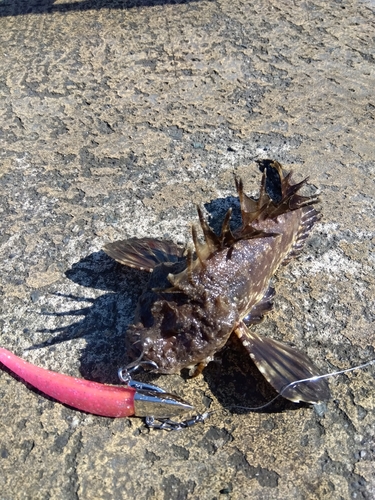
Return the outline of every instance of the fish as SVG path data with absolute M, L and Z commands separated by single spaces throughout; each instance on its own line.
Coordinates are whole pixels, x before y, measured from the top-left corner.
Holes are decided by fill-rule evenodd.
M 105 253 L 123 265 L 150 272 L 150 279 L 138 302 L 133 323 L 128 329 L 126 337 L 126 348 L 130 359 L 155 363 L 153 372 L 165 374 L 177 373 L 186 368 L 196 377 L 226 344 L 232 335 L 237 337 L 253 362 L 268 382 L 279 394 L 293 402 L 319 403 L 330 399 L 330 392 L 327 382 L 313 362 L 303 353 L 285 343 L 257 335 L 255 327 L 273 307 L 275 291 L 270 282 L 279 267 L 287 264 L 300 253 L 313 226 L 321 216 L 316 208 L 317 196 L 301 196 L 300 191 L 308 179 L 292 184 L 292 172 L 285 172 L 279 162 L 268 158 L 257 161 L 262 175 L 259 197 L 254 199 L 245 194 L 242 178 L 234 178 L 241 210 L 242 225 L 234 231 L 230 226 L 232 209 L 228 210 L 223 220 L 220 234 L 216 234 L 207 221 L 201 208 L 197 208 L 203 241 L 199 238 L 197 226 L 192 226 L 193 247 L 183 248 L 170 241 L 164 241 L 151 238 L 134 238 L 108 243 L 103 248 Z

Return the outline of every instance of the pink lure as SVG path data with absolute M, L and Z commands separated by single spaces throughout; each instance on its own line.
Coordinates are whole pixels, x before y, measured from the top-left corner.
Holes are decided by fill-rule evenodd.
M 41 368 L 31 364 L 23 360 L 4 348 L 0 348 L 0 362 L 28 383 L 47 395 L 62 403 L 86 412 L 107 417 L 122 417 L 131 416 L 135 414 L 134 403 L 135 389 L 130 387 L 119 387 L 106 385 L 69 376 Z

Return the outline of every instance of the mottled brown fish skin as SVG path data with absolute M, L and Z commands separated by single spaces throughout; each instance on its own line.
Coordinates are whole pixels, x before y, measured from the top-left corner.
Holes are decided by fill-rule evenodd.
M 200 220 L 205 239 L 205 244 L 198 243 L 193 230 L 196 258 L 187 263 L 186 269 L 176 274 L 165 263 L 164 277 L 168 278 L 171 288 L 170 293 L 151 292 L 151 286 L 141 298 L 136 323 L 128 330 L 128 347 L 132 356 L 155 362 L 160 373 L 175 373 L 184 368 L 204 367 L 225 344 L 233 331 L 245 317 L 251 317 L 251 312 L 261 303 L 269 288 L 269 282 L 279 266 L 298 253 L 312 225 L 317 219 L 317 213 L 310 205 L 317 200 L 296 195 L 302 184 L 294 185 L 289 183 L 290 176 L 283 173 L 280 164 L 271 160 L 262 160 L 260 167 L 264 171 L 259 199 L 253 200 L 244 195 L 241 181 L 237 179 L 237 189 L 240 197 L 243 226 L 232 234 L 229 228 L 229 213 L 220 236 L 215 235 L 200 213 Z
M 301 221 L 301 211 L 294 211 L 278 217 L 276 221 L 268 220 L 252 225 L 258 229 L 276 235 L 269 237 L 262 237 L 237 241 L 230 249 L 225 249 L 214 254 L 207 263 L 207 267 L 201 275 L 201 284 L 204 289 L 220 296 L 224 295 L 229 298 L 232 305 L 237 309 L 240 319 L 246 316 L 251 310 L 263 297 L 268 288 L 270 279 L 274 275 L 276 270 L 289 254 L 295 242 L 295 238 Z

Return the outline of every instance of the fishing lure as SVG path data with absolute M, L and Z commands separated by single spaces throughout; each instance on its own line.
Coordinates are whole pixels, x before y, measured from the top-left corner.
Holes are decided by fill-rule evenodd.
M 137 305 L 134 324 L 127 331 L 127 348 L 130 358 L 151 362 L 158 367 L 151 371 L 166 374 L 177 373 L 187 367 L 193 376 L 199 374 L 227 342 L 231 335 L 236 335 L 262 374 L 275 390 L 291 401 L 315 403 L 328 400 L 331 395 L 325 377 L 319 377 L 319 370 L 305 354 L 281 342 L 259 336 L 250 326 L 259 323 L 272 308 L 275 291 L 270 285 L 270 280 L 280 265 L 285 265 L 300 252 L 307 237 L 319 214 L 313 206 L 317 201 L 316 197 L 307 197 L 297 194 L 307 179 L 297 184 L 291 184 L 291 173 L 284 173 L 280 164 L 272 160 L 259 160 L 259 167 L 263 173 L 259 197 L 256 201 L 245 194 L 242 179 L 235 179 L 241 208 L 242 226 L 233 232 L 230 227 L 231 209 L 226 213 L 219 236 L 210 227 L 199 207 L 198 215 L 205 242 L 200 242 L 195 225 L 192 229 L 194 253 L 169 242 L 149 238 L 124 240 L 107 244 L 103 250 L 118 262 L 151 273 L 150 280 Z M 292 384 L 305 379 L 305 383 Z
M 177 396 L 166 392 L 157 386 L 146 384 L 133 380 L 128 376 L 124 379 L 123 373 L 119 374 L 121 379 L 126 382 L 127 387 L 111 386 L 69 376 L 38 367 L 23 360 L 4 348 L 0 348 L 0 362 L 25 381 L 45 394 L 63 403 L 80 410 L 97 415 L 109 417 L 121 417 L 134 416 L 147 417 L 151 416 L 158 419 L 168 419 L 173 416 L 179 416 L 183 413 L 194 409 L 191 405 Z

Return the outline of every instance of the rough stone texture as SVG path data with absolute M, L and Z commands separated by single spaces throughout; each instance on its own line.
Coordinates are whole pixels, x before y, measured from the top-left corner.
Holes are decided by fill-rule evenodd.
M 168 237 L 181 244 L 189 240 L 189 222 L 196 219 L 194 204 L 202 202 L 217 220 L 234 195 L 233 172 L 242 175 L 248 192 L 255 194 L 260 180 L 253 159 L 269 156 L 294 169 L 297 180 L 309 174 L 311 185 L 321 193 L 322 218 L 301 257 L 277 274 L 275 310 L 258 329 L 263 334 L 297 344 L 326 372 L 349 367 L 374 358 L 375 278 L 374 227 L 375 1 L 334 1 L 226 0 L 171 3 L 162 0 L 0 1 L 0 117 L 1 156 L 0 171 L 1 344 L 39 366 L 104 382 L 116 382 L 116 371 L 123 361 L 123 340 L 145 277 L 142 273 L 119 267 L 100 251 L 105 242 L 132 236 Z M 332 399 L 327 405 L 314 408 L 281 402 L 258 414 L 232 406 L 259 406 L 273 396 L 240 347 L 235 345 L 223 352 L 221 364 L 212 363 L 200 378 L 188 381 L 179 376 L 158 377 L 157 384 L 190 400 L 203 412 L 208 406 L 216 413 L 204 424 L 179 433 L 148 431 L 139 419 L 112 420 L 79 413 L 54 402 L 24 386 L 6 371 L 0 371 L 0 499 L 256 499 L 368 499 L 375 498 L 374 367 L 331 379 Z

